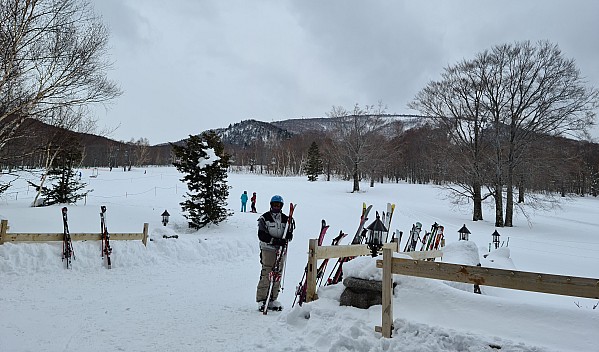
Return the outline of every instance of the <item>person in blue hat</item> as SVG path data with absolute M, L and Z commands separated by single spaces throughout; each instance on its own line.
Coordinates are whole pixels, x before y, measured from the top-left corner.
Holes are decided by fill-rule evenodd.
M 256 293 L 256 300 L 259 304 L 259 310 L 270 309 L 281 310 L 282 306 L 277 299 L 280 288 L 280 281 L 275 282 L 271 295 L 271 299 L 267 307 L 263 307 L 268 294 L 269 286 L 269 275 L 275 263 L 277 250 L 287 242 L 292 240 L 295 226 L 293 219 L 283 240 L 283 235 L 288 217 L 282 210 L 284 203 L 283 198 L 279 195 L 274 195 L 270 201 L 270 210 L 261 215 L 258 220 L 258 237 L 260 241 L 260 255 L 262 267 Z

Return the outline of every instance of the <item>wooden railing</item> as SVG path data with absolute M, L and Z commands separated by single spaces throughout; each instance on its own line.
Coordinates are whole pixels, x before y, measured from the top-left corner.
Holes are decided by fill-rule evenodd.
M 383 260 L 377 260 L 376 266 L 383 269 L 382 281 L 382 327 L 376 326 L 375 330 L 382 333 L 383 337 L 390 338 L 393 330 L 393 309 L 392 274 L 396 274 L 467 283 L 483 286 L 490 286 L 529 291 L 571 296 L 599 299 L 599 279 L 555 275 L 539 273 L 499 269 L 465 265 L 413 260 L 414 259 L 393 258 L 393 251 L 389 249 L 383 249 Z
M 8 220 L 1 220 L 0 225 L 0 245 L 1 245 L 7 242 L 35 242 L 58 241 L 63 241 L 64 233 L 8 233 Z M 110 233 L 110 240 L 141 240 L 145 247 L 147 245 L 148 235 L 148 223 L 144 223 L 142 232 L 138 233 Z M 70 236 L 72 241 L 90 240 L 100 240 L 103 238 L 99 232 L 97 233 L 71 233 Z
M 306 302 L 314 301 L 318 298 L 316 285 L 317 281 L 317 270 L 318 266 L 317 261 L 320 259 L 325 259 L 351 257 L 370 255 L 371 252 L 367 245 L 354 245 L 332 246 L 318 246 L 316 239 L 310 239 L 309 243 L 306 287 Z M 409 255 L 415 260 L 419 260 L 438 257 L 442 257 L 442 251 L 437 250 L 431 251 L 409 252 L 402 253 Z M 398 252 L 400 245 L 396 242 L 392 242 L 384 244 L 383 249 L 387 249 L 393 252 Z

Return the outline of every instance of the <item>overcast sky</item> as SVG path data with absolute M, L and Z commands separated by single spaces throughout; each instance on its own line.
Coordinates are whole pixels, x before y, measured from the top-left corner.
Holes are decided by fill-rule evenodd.
M 124 93 L 108 107 L 97 111 L 101 126 L 120 127 L 109 137 L 120 140 L 147 138 L 153 144 L 178 140 L 211 128 L 218 128 L 250 118 L 267 122 L 292 118 L 323 116 L 335 105 L 350 109 L 355 105 L 386 103 L 389 113 L 414 113 L 406 105 L 428 81 L 438 79 L 444 67 L 499 44 L 525 40 L 548 40 L 559 45 L 566 57 L 574 59 L 591 86 L 599 87 L 599 0 L 504 0 L 500 1 L 464 0 L 363 1 L 345 0 L 326 1 L 288 0 L 93 0 L 94 8 L 111 31 L 110 54 L 115 68 L 108 75 L 119 84 Z M 594 129 L 593 135 L 599 138 L 599 129 Z

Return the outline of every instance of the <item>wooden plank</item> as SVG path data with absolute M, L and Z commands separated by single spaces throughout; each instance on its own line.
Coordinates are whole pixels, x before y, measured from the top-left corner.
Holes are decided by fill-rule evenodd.
M 308 269 L 306 279 L 306 302 L 310 302 L 317 299 L 316 294 L 317 270 L 316 248 L 318 247 L 317 239 L 310 239 L 309 242 L 308 260 L 307 269 Z
M 316 259 L 336 258 L 349 257 L 370 255 L 371 252 L 367 245 L 345 245 L 343 246 L 318 246 L 316 250 Z M 383 248 L 389 248 L 393 250 L 393 251 L 397 251 L 398 243 L 392 242 L 383 245 Z
M 391 338 L 393 326 L 393 304 L 392 300 L 393 292 L 393 285 L 392 281 L 393 277 L 392 272 L 392 262 L 393 254 L 391 249 L 385 248 L 383 251 L 383 264 L 382 287 L 382 336 L 386 338 Z
M 599 279 L 556 275 L 540 273 L 498 269 L 445 263 L 421 261 L 399 258 L 393 258 L 392 273 L 443 280 L 477 284 L 481 286 L 490 286 L 521 290 L 570 296 L 599 299 Z M 384 263 L 378 259 L 377 267 L 382 268 Z
M 2 236 L 5 243 L 6 242 L 35 242 L 58 241 L 63 241 L 64 233 L 9 233 Z M 110 240 L 142 240 L 144 237 L 144 233 L 110 233 Z M 97 233 L 75 233 L 71 235 L 71 241 L 94 240 L 101 240 L 101 234 Z

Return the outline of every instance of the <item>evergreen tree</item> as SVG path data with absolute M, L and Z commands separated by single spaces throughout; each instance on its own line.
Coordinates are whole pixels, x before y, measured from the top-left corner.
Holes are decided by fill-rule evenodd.
M 322 160 L 320 154 L 318 145 L 313 141 L 308 151 L 308 159 L 306 167 L 306 172 L 309 181 L 317 181 L 318 177 L 323 171 L 323 165 Z
M 186 182 L 189 190 L 186 195 L 186 200 L 180 203 L 185 216 L 188 220 L 189 227 L 199 229 L 211 223 L 218 224 L 232 214 L 226 207 L 229 190 L 226 179 L 230 156 L 224 152 L 224 146 L 219 137 L 214 131 L 207 131 L 199 135 L 190 135 L 184 146 L 171 145 L 177 160 L 172 164 L 180 171 L 186 175 L 180 180 Z
M 76 203 L 80 199 L 84 198 L 91 190 L 80 193 L 78 192 L 88 185 L 82 182 L 74 169 L 74 165 L 80 162 L 82 158 L 82 146 L 78 143 L 74 142 L 63 145 L 57 155 L 52 165 L 52 169 L 48 170 L 48 177 L 51 182 L 51 186 L 43 188 L 41 193 L 45 200 L 43 205 L 64 204 Z

